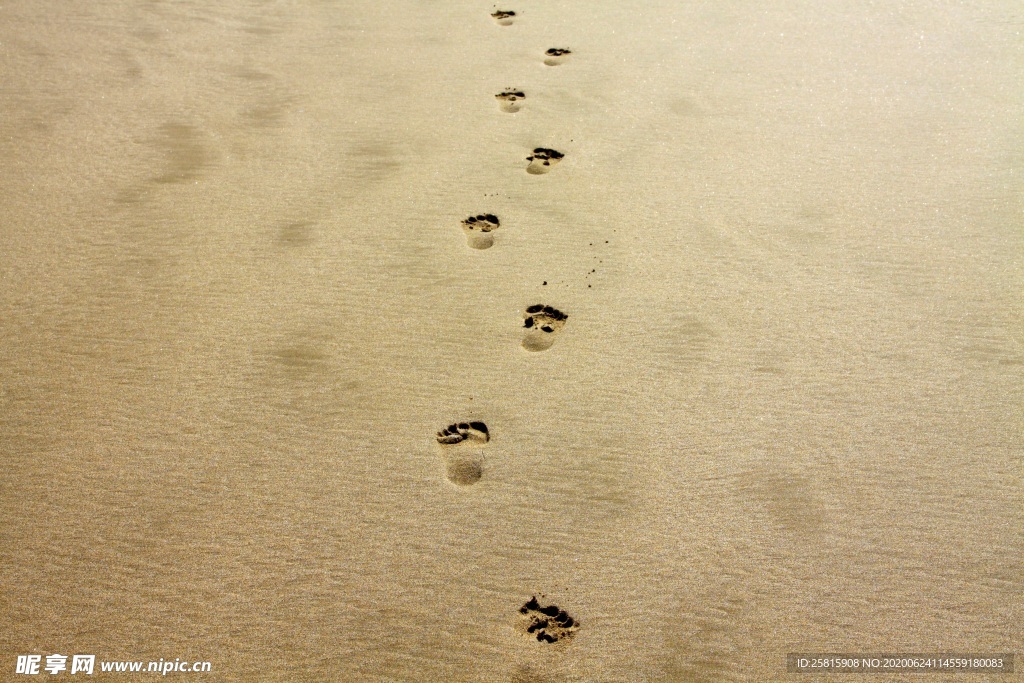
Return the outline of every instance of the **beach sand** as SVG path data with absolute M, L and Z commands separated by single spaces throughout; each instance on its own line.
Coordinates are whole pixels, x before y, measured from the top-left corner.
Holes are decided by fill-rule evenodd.
M 1014 3 L 703 3 L 524 0 L 496 6 L 473 2 L 7 2 L 0 7 L 0 227 L 0 652 L 7 681 L 19 655 L 95 654 L 98 660 L 209 660 L 211 674 L 172 674 L 177 680 L 308 681 L 722 682 L 783 680 L 788 652 L 1021 652 L 1024 648 L 1024 125 L 1024 17 Z M 572 616 L 575 625 L 553 644 L 527 634 L 520 608 L 533 597 Z M 523 327 L 530 306 L 546 305 L 567 316 L 551 334 Z M 485 422 L 488 436 L 439 445 L 436 432 L 469 421 Z M 501 219 L 484 244 L 462 222 L 477 214 Z M 565 155 L 539 173 L 526 172 L 538 147 Z M 509 26 L 489 16 L 496 9 L 517 11 Z M 511 114 L 499 93 L 523 92 Z M 152 680 L 144 674 L 104 674 L 114 680 Z M 548 48 L 572 50 L 549 67 Z

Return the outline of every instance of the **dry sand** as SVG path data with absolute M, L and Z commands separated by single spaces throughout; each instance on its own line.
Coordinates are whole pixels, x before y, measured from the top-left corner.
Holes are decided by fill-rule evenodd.
M 16 654 L 92 653 L 102 660 L 208 659 L 214 673 L 172 679 L 227 681 L 782 681 L 787 651 L 1024 651 L 1024 395 L 1024 15 L 1014 2 L 507 2 L 110 2 L 6 0 L 0 7 L 0 454 L 0 679 L 15 678 Z M 532 595 L 565 608 L 580 624 L 574 635 L 551 646 L 522 633 L 519 609 Z M 545 303 L 570 316 L 546 351 L 521 348 L 525 307 Z M 454 421 L 485 421 L 491 438 L 440 448 L 434 434 Z M 479 213 L 501 217 L 490 249 L 472 249 L 461 221 Z M 455 486 L 445 474 L 452 447 L 480 467 L 476 484 Z M 528 174 L 526 157 L 539 146 L 566 154 L 547 174 Z M 511 88 L 527 95 L 518 113 L 504 112 L 494 95 Z M 545 66 L 545 49 L 571 48 L 562 65 Z M 489 16 L 495 8 L 518 11 L 508 27 Z M 104 680 L 152 680 L 152 675 L 103 674 Z

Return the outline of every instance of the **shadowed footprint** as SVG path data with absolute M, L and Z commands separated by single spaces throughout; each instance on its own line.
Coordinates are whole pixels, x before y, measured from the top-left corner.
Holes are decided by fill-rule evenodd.
M 568 319 L 567 315 L 550 306 L 539 304 L 527 307 L 524 317 L 524 327 L 528 330 L 522 341 L 523 348 L 533 352 L 546 350 L 553 345 L 555 337 Z
M 472 485 L 482 478 L 483 468 L 483 458 L 480 448 L 490 440 L 489 432 L 484 422 L 472 422 L 454 423 L 437 433 L 436 439 L 446 460 L 447 478 L 454 484 L 462 486 Z
M 572 638 L 579 628 L 579 622 L 572 617 L 565 611 L 554 605 L 541 606 L 535 595 L 521 607 L 519 611 L 522 616 L 520 622 L 522 630 L 526 633 L 536 638 L 539 642 L 552 644 L 562 640 Z
M 511 676 L 510 683 L 551 683 L 551 679 L 536 672 L 527 666 L 520 666 Z
M 184 184 L 198 179 L 202 173 L 212 162 L 212 156 L 203 143 L 199 130 L 190 125 L 169 123 L 160 127 L 161 138 L 158 144 L 166 154 L 167 162 L 166 170 L 150 180 L 158 184 Z
M 284 246 L 293 247 L 307 246 L 314 241 L 312 230 L 313 222 L 309 221 L 302 221 L 283 224 L 278 228 L 277 243 Z
M 532 155 L 528 156 L 526 160 L 530 162 L 526 170 L 528 173 L 537 175 L 546 173 L 550 171 L 552 166 L 556 165 L 565 155 L 553 149 L 543 148 L 535 148 Z
M 499 25 L 506 26 L 513 24 L 516 13 L 515 11 L 506 11 L 498 10 L 491 14 L 491 15 Z
M 562 64 L 568 59 L 568 55 L 572 54 L 571 50 L 563 48 L 550 48 L 545 53 L 544 63 L 549 66 L 556 66 Z
M 516 90 L 507 90 L 496 95 L 495 96 L 498 101 L 499 108 L 503 111 L 509 113 L 514 113 L 519 111 L 522 107 L 525 96 L 524 92 Z
M 478 249 L 486 249 L 492 246 L 494 242 L 493 231 L 500 227 L 500 221 L 494 214 L 482 214 L 481 215 L 471 216 L 463 220 L 462 225 L 466 235 L 467 243 L 471 248 Z

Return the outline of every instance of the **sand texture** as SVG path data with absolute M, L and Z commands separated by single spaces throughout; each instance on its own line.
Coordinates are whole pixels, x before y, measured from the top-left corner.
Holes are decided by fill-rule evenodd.
M 15 679 L 15 655 L 95 653 L 98 660 L 207 660 L 211 674 L 171 674 L 166 680 L 321 682 L 708 683 L 785 680 L 786 652 L 1024 652 L 1024 12 L 1013 2 L 716 2 L 527 0 L 505 3 L 344 0 L 3 1 L 0 16 L 0 680 Z M 154 680 L 153 674 L 96 674 L 105 681 Z M 1024 680 L 1022 673 L 969 680 Z

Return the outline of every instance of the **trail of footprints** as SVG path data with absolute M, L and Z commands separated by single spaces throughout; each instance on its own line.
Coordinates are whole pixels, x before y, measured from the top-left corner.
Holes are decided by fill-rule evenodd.
M 448 481 L 460 487 L 471 486 L 482 479 L 484 472 L 484 451 L 492 437 L 485 422 L 474 420 L 450 424 L 437 432 L 436 440 L 445 464 Z M 521 632 L 541 643 L 549 645 L 570 640 L 579 629 L 579 622 L 564 610 L 552 604 L 542 605 L 534 595 L 519 610 Z M 526 307 L 523 313 L 524 335 L 521 342 L 522 349 L 531 352 L 539 352 L 550 348 L 569 318 L 567 314 L 547 304 L 537 303 Z M 495 245 L 494 232 L 502 225 L 499 217 L 491 213 L 481 213 L 464 218 L 461 223 L 469 247 L 476 250 L 485 250 Z M 537 147 L 527 158 L 526 172 L 532 175 L 542 175 L 551 171 L 566 155 L 551 148 Z M 525 105 L 526 95 L 521 89 L 508 88 L 495 95 L 500 111 L 516 114 Z M 566 48 L 550 48 L 544 54 L 543 63 L 548 66 L 563 65 L 572 51 Z M 498 9 L 490 15 L 499 26 L 510 26 L 516 21 L 516 11 Z

